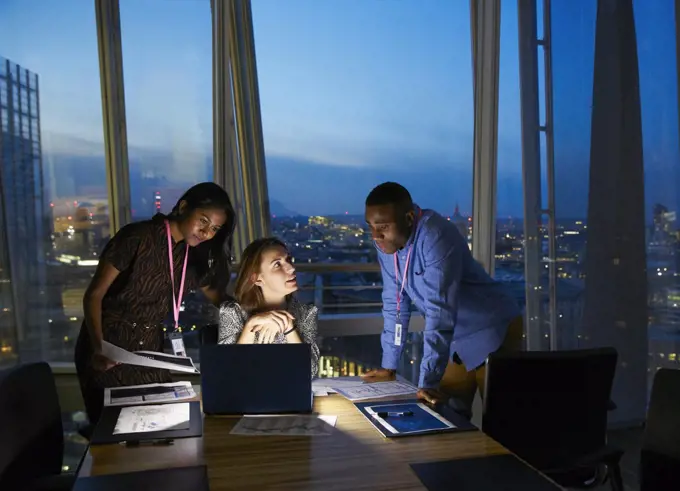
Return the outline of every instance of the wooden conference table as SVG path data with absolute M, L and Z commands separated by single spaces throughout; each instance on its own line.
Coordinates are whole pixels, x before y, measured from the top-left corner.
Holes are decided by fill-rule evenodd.
M 314 411 L 321 414 L 338 416 L 335 430 L 331 436 L 298 437 L 278 436 L 239 436 L 228 434 L 239 419 L 235 417 L 205 417 L 203 437 L 176 440 L 173 446 L 147 446 L 128 448 L 118 444 L 96 445 L 90 447 L 81 466 L 79 477 L 201 465 L 207 465 L 211 491 L 246 489 L 322 489 L 326 491 L 337 490 L 426 490 L 408 464 L 415 463 L 490 456 L 510 453 L 505 448 L 480 431 L 475 431 L 393 439 L 386 439 L 360 414 L 353 404 L 340 395 L 314 398 Z

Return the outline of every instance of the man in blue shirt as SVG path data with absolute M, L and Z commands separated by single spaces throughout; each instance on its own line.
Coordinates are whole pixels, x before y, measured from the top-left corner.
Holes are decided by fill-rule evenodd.
M 413 203 L 409 192 L 398 183 L 386 182 L 373 189 L 366 199 L 366 221 L 370 228 L 377 249 L 383 280 L 383 306 L 384 326 L 381 341 L 383 351 L 382 368 L 368 372 L 363 378 L 368 381 L 394 380 L 399 360 L 407 337 L 411 308 L 415 307 L 425 318 L 423 357 L 421 362 L 418 397 L 432 403 L 444 402 L 453 397 L 461 412 L 470 413 L 475 392 L 478 387 L 483 394 L 486 357 L 497 350 L 521 350 L 523 324 L 519 308 L 513 298 L 505 292 L 504 286 L 491 278 L 479 263 L 473 259 L 466 240 L 454 224 L 432 210 L 421 209 Z

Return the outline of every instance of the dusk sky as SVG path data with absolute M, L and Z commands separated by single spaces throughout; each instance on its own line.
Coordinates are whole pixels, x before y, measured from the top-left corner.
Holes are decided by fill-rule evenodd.
M 305 214 L 362 213 L 365 194 L 383 180 L 397 180 L 408 187 L 419 203 L 450 215 L 458 202 L 463 213 L 471 213 L 473 112 L 469 0 L 252 0 L 270 197 L 287 208 Z M 142 179 L 161 179 L 174 189 L 211 178 L 212 137 L 210 0 L 121 0 L 125 89 L 133 194 Z M 103 144 L 98 55 L 93 0 L 3 0 L 0 4 L 0 54 L 39 75 L 44 162 L 55 182 L 49 187 L 54 199 L 91 191 L 64 167 L 65 158 L 92 159 L 89 171 L 104 189 Z M 553 0 L 553 68 L 558 217 L 585 217 L 587 203 L 596 1 Z M 678 208 L 679 137 L 673 0 L 635 0 L 640 69 L 647 203 L 662 202 L 671 208 Z M 522 217 L 521 148 L 516 1 L 502 0 L 498 177 L 498 215 Z

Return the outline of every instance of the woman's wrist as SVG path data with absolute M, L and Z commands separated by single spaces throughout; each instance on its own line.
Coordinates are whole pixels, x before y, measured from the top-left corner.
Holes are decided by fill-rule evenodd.
M 290 334 L 296 330 L 296 329 L 295 325 L 288 330 L 283 332 L 283 335 L 286 336 L 289 334 Z

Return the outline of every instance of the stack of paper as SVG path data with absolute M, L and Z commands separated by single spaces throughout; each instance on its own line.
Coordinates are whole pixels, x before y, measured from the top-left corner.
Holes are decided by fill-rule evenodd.
M 153 404 L 158 403 L 173 402 L 195 398 L 196 394 L 190 382 L 186 381 L 161 384 L 151 384 L 110 388 L 105 388 L 104 401 L 105 406 L 117 406 L 139 404 Z

